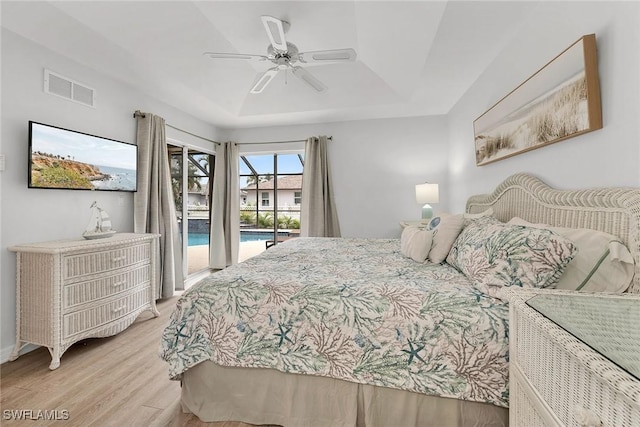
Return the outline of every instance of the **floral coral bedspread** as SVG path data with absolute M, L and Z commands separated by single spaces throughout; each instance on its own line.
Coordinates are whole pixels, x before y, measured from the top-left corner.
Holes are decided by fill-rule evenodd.
M 440 396 L 508 406 L 508 304 L 487 296 L 471 286 L 467 278 L 448 264 L 421 264 L 401 255 L 398 239 L 297 238 L 274 247 L 255 257 L 205 278 L 181 296 L 162 337 L 161 357 L 169 363 L 169 376 L 178 380 L 184 371 L 203 361 L 210 360 L 222 366 L 272 368 L 283 372 L 316 375 Z

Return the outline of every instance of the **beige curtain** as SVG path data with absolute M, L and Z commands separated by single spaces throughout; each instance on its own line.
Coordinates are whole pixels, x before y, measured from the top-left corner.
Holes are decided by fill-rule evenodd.
M 172 191 L 170 169 L 165 132 L 165 120 L 161 117 L 147 113 L 137 113 L 138 177 L 138 189 L 134 196 L 134 233 L 153 233 L 160 234 L 159 243 L 159 253 L 160 257 L 157 274 L 157 298 L 163 298 L 171 297 L 176 289 L 184 289 L 184 283 L 182 268 L 182 256 L 175 204 Z
M 239 165 L 238 144 L 231 142 L 219 144 L 216 150 L 213 188 L 212 207 L 213 211 L 210 234 L 210 268 L 223 268 L 237 263 L 239 247 L 239 200 L 240 196 L 239 181 Z
M 328 140 L 326 136 L 308 138 L 305 145 L 305 163 L 303 172 L 301 218 L 301 236 L 314 237 L 341 237 L 331 180 L 327 152 Z

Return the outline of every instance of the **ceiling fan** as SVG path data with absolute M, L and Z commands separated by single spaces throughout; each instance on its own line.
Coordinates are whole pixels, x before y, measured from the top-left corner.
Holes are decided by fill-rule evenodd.
M 285 40 L 285 35 L 290 27 L 288 22 L 271 16 L 263 15 L 261 18 L 271 43 L 268 47 L 266 55 L 207 52 L 203 53 L 213 59 L 226 59 L 270 61 L 276 65 L 261 74 L 249 92 L 253 94 L 261 93 L 281 69 L 291 69 L 293 74 L 318 92 L 326 91 L 327 87 L 318 79 L 298 64 L 344 61 L 355 61 L 357 55 L 354 49 L 350 48 L 344 49 L 326 50 L 306 52 L 299 52 L 297 46 Z

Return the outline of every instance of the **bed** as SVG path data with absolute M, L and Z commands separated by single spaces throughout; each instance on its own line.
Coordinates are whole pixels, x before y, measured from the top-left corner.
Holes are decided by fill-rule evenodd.
M 600 231 L 612 235 L 628 249 L 630 274 L 627 292 L 640 292 L 640 189 L 553 190 L 532 175 L 516 174 L 504 181 L 490 194 L 474 196 L 467 201 L 463 232 L 458 231 L 456 241 L 443 263 L 417 262 L 407 256 L 399 239 L 296 238 L 277 245 L 260 255 L 205 278 L 181 296 L 163 336 L 160 354 L 169 364 L 169 377 L 182 383 L 182 410 L 194 413 L 203 421 L 232 421 L 289 426 L 506 426 L 508 422 L 508 307 L 492 284 L 493 276 L 478 268 L 478 238 L 492 228 L 527 231 L 526 242 L 553 242 L 553 251 L 545 250 L 544 263 L 551 253 L 558 268 L 528 271 L 530 262 L 504 264 L 503 271 L 519 273 L 518 286 L 533 278 L 555 283 L 577 251 L 573 242 L 548 229 L 506 224 L 515 218 L 529 223 Z M 515 240 L 517 249 L 523 240 Z

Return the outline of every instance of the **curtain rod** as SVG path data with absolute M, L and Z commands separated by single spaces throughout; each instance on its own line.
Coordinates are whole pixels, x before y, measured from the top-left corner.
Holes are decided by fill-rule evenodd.
M 174 126 L 167 123 L 165 123 L 165 125 L 179 131 L 190 135 L 213 143 L 217 145 L 220 145 L 221 143 L 217 141 L 203 137 L 187 131 Z
M 243 142 L 235 143 L 238 145 L 246 145 L 267 144 L 290 143 L 302 142 L 306 142 L 306 139 L 302 139 L 300 140 L 274 141 Z M 211 142 L 215 144 L 220 145 L 221 143 L 217 141 L 200 136 L 190 132 L 174 126 L 165 122 L 165 125 L 179 131 L 201 139 Z M 133 114 L 134 118 L 140 117 L 144 118 L 146 115 L 139 110 L 136 110 Z M 328 136 L 327 139 L 332 142 L 332 136 Z
M 236 144 L 241 145 L 247 145 L 268 144 L 288 143 L 305 142 L 306 142 L 307 139 L 300 139 L 302 140 L 297 140 L 277 141 L 268 141 L 248 142 L 239 142 Z M 332 136 L 328 136 L 327 139 L 332 142 Z
M 201 136 L 177 127 L 165 122 L 165 126 L 167 126 L 179 131 L 190 135 L 203 140 L 219 145 L 221 144 L 220 142 L 210 139 Z M 144 118 L 145 114 L 138 110 L 136 110 L 133 114 L 134 119 L 135 118 L 140 117 Z

